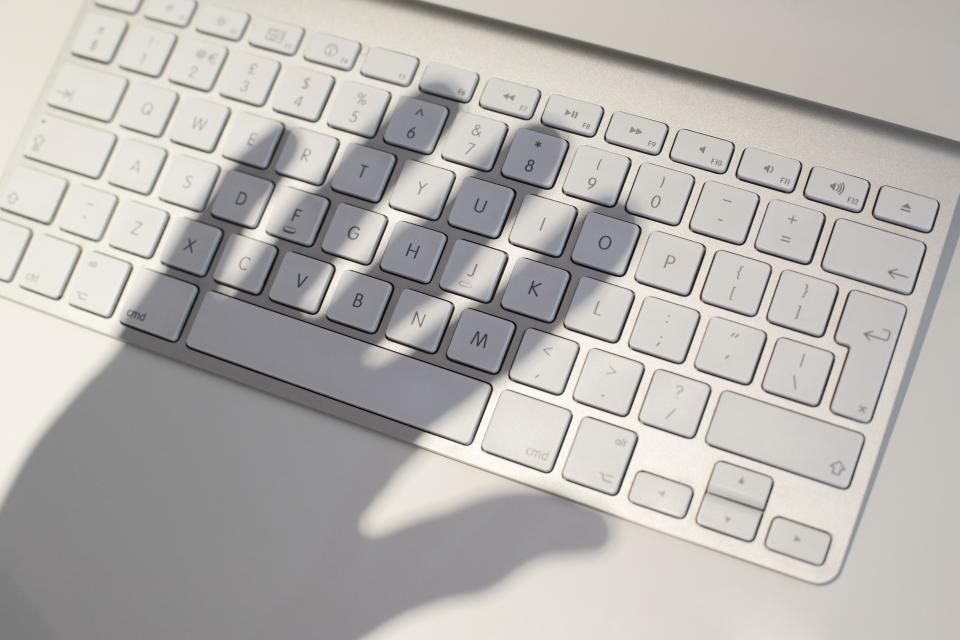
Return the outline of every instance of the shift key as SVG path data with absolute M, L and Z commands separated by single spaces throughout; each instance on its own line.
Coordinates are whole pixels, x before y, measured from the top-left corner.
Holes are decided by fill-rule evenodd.
M 26 145 L 25 155 L 31 159 L 92 178 L 99 178 L 102 173 L 116 141 L 116 136 L 112 133 L 53 116 L 45 116 L 40 118 Z

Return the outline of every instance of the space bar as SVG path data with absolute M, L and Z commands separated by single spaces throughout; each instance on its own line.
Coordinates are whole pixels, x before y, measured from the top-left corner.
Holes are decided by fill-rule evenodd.
M 465 444 L 472 442 L 491 392 L 490 385 L 389 350 L 213 292 L 207 292 L 186 342 L 190 348 L 407 425 Z

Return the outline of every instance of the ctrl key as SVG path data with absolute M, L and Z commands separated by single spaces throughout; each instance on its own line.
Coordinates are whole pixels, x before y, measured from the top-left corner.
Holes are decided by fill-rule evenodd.
M 144 269 L 135 277 L 122 306 L 119 316 L 122 324 L 131 328 L 151 334 L 172 342 L 179 338 L 197 295 L 197 287 L 173 278 Z

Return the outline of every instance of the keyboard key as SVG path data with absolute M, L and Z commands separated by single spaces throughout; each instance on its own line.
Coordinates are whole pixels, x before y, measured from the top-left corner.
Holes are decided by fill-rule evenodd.
M 312 122 L 318 121 L 322 112 L 326 105 L 334 84 L 334 78 L 330 75 L 299 67 L 288 66 L 279 81 L 274 92 L 273 109 L 278 112 Z
M 510 372 L 510 379 L 558 396 L 564 391 L 579 350 L 577 343 L 529 327 L 525 332 Z
M 370 264 L 377 249 L 387 222 L 385 216 L 341 202 L 338 206 L 328 227 L 322 245 L 324 252 L 363 264 Z
M 309 61 L 348 71 L 353 68 L 362 46 L 358 42 L 323 33 L 315 33 L 304 51 L 304 58 Z
M 318 186 L 324 183 L 340 143 L 336 138 L 298 127 L 289 129 L 274 168 L 278 174 Z
M 930 232 L 933 228 L 940 204 L 937 200 L 888 186 L 884 186 L 880 189 L 874 208 L 874 217 L 878 219 L 922 232 Z
M 435 353 L 447 328 L 454 306 L 448 301 L 421 293 L 407 288 L 400 295 L 385 333 L 387 339 L 430 353 Z
M 395 224 L 391 237 L 381 260 L 380 266 L 384 271 L 423 283 L 428 283 L 432 280 L 447 240 L 444 234 L 421 226 L 401 221 Z
M 220 94 L 225 97 L 255 106 L 261 106 L 265 104 L 279 72 L 280 64 L 274 60 L 260 56 L 253 55 L 242 51 L 238 51 L 231 54 L 224 67 L 220 81 Z
M 573 133 L 590 137 L 594 136 L 604 113 L 603 107 L 579 100 L 559 95 L 552 95 L 548 100 L 541 118 L 542 124 Z
M 43 235 L 35 238 L 29 245 L 20 267 L 19 284 L 25 289 L 53 299 L 61 299 L 80 253 L 80 248 L 73 244 L 48 236 Z
M 117 203 L 117 195 L 84 185 L 77 184 L 72 186 L 68 192 L 60 208 L 59 219 L 60 228 L 65 231 L 98 242 L 103 236 Z
M 424 154 L 431 154 L 435 149 L 449 112 L 446 107 L 414 98 L 404 97 L 399 100 L 384 134 L 384 141 L 389 144 Z
M 322 222 L 330 203 L 327 198 L 286 186 L 277 191 L 268 206 L 266 232 L 272 236 L 305 246 L 313 246 Z
M 419 61 L 416 57 L 385 49 L 373 47 L 368 52 L 360 71 L 362 75 L 400 86 L 409 86 L 419 65 Z
M 196 8 L 197 4 L 196 0 L 148 0 L 145 10 L 145 17 L 178 27 L 185 27 L 190 21 Z
M 203 91 L 211 91 L 219 75 L 227 54 L 226 48 L 209 42 L 187 38 L 182 38 L 169 62 L 168 75 L 171 82 Z
M 831 543 L 831 535 L 825 532 L 782 517 L 776 517 L 771 523 L 765 544 L 771 550 L 819 567 L 824 562 Z
M 110 317 L 113 313 L 131 270 L 131 264 L 97 252 L 88 253 L 78 263 L 71 287 L 69 303 L 73 306 L 103 317 Z
M 534 88 L 495 78 L 491 78 L 487 83 L 480 99 L 480 105 L 485 109 L 527 120 L 533 116 L 540 99 L 540 91 Z
M 583 276 L 578 285 L 563 324 L 569 329 L 609 342 L 615 342 L 619 340 L 634 297 L 633 291 Z
M 574 399 L 579 403 L 620 416 L 625 416 L 629 413 L 644 371 L 644 366 L 637 362 L 594 348 L 588 353 L 573 394 Z
M 212 152 L 218 143 L 230 113 L 228 108 L 219 104 L 195 98 L 186 98 L 181 103 L 171 124 L 169 135 L 173 142 L 205 152 Z
M 439 219 L 454 182 L 454 174 L 450 171 L 413 160 L 407 160 L 390 195 L 389 205 L 394 209 L 430 220 Z
M 763 389 L 769 393 L 811 406 L 817 406 L 822 398 L 833 363 L 834 358 L 832 353 L 781 337 L 776 343 L 763 382 Z
M 125 128 L 154 137 L 160 137 L 166 128 L 178 99 L 178 95 L 172 91 L 143 83 L 133 83 L 129 89 L 119 111 L 119 125 Z
M 782 201 L 769 201 L 755 244 L 759 251 L 804 264 L 810 263 L 816 250 L 825 218 L 820 212 Z
M 754 539 L 762 516 L 762 511 L 740 504 L 712 494 L 706 494 L 703 499 L 700 510 L 697 516 L 697 522 L 702 526 L 720 533 L 749 542 Z
M 242 11 L 210 5 L 205 5 L 200 8 L 195 21 L 195 27 L 199 32 L 237 42 L 243 35 L 249 21 L 249 15 Z
M 167 151 L 163 148 L 147 144 L 134 139 L 125 139 L 120 142 L 113 158 L 112 168 L 108 176 L 108 182 L 112 185 L 145 195 L 149 194 L 153 190 L 160 172 L 166 160 Z
M 903 305 L 858 291 L 852 291 L 848 296 L 836 333 L 836 343 L 849 348 L 831 406 L 833 413 L 864 423 L 872 420 L 907 310 Z
M 548 190 L 553 187 L 567 151 L 568 145 L 566 140 L 527 129 L 521 129 L 516 132 L 502 168 L 502 174 L 507 177 Z
M 272 182 L 235 170 L 231 170 L 226 173 L 211 207 L 211 215 L 216 218 L 228 221 L 247 228 L 256 228 L 259 224 L 269 200 L 273 192 L 274 186 Z
M 792 192 L 795 188 L 801 169 L 801 165 L 799 161 L 755 148 L 746 148 L 743 152 L 737 171 L 737 177 L 741 180 L 787 193 Z
M 553 469 L 571 419 L 570 411 L 512 391 L 503 391 L 490 421 L 481 447 L 484 451 L 546 473 Z
M 274 301 L 310 314 L 317 314 L 333 276 L 334 269 L 330 264 L 288 251 L 283 258 L 270 290 L 269 297 Z
M 159 198 L 164 201 L 199 212 L 204 210 L 220 171 L 218 165 L 182 155 L 172 157 L 168 165 L 164 180 L 159 191 Z
M 644 399 L 639 418 L 643 424 L 687 438 L 692 438 L 698 430 L 711 390 L 708 385 L 664 370 L 659 370 L 654 373 Z
M 130 31 L 126 38 L 118 59 L 118 64 L 121 68 L 155 78 L 160 76 L 167 62 L 176 42 L 176 36 L 167 31 L 141 26 L 135 26 Z
M 447 357 L 451 360 L 492 374 L 499 373 L 516 327 L 512 322 L 472 309 L 465 309 L 461 315 L 447 351 Z
M 488 384 L 350 337 L 215 293 L 211 292 L 206 295 L 187 340 L 189 347 L 339 401 L 463 444 L 472 442 L 492 389 Z M 436 411 L 436 398 L 444 398 L 449 405 L 443 412 Z M 338 362 L 338 367 L 317 367 L 316 362 Z
M 761 330 L 714 316 L 709 322 L 695 363 L 696 369 L 731 381 L 746 385 L 752 382 L 766 339 L 766 334 Z
M 823 335 L 832 312 L 838 289 L 835 284 L 792 271 L 784 271 L 781 276 L 770 305 L 768 319 L 771 323 L 789 328 L 818 338 Z
M 570 205 L 527 193 L 523 199 L 517 213 L 509 239 L 512 244 L 554 257 L 560 256 L 563 252 L 577 213 L 576 208 Z
M 45 116 L 40 118 L 30 137 L 25 154 L 28 158 L 95 179 L 101 176 L 115 144 L 116 136 L 111 133 L 52 116 Z
M 630 158 L 587 146 L 582 146 L 577 149 L 563 185 L 563 191 L 566 195 L 604 206 L 611 207 L 617 203 L 630 165 Z
M 32 233 L 29 229 L 0 219 L 0 281 L 8 282 L 12 280 L 15 274 L 28 245 Z
M 756 315 L 765 292 L 771 269 L 768 264 L 724 251 L 718 251 L 715 255 L 700 299 L 709 304 L 748 316 Z
M 431 63 L 426 66 L 420 82 L 420 91 L 464 103 L 469 102 L 472 98 L 479 80 L 477 73 L 438 63 Z
M 139 10 L 142 0 L 96 0 L 95 4 L 102 7 L 131 14 L 135 13 Z
M 546 322 L 551 322 L 555 319 L 571 276 L 567 271 L 525 258 L 518 258 L 516 262 L 503 296 L 501 303 L 505 309 Z
M 379 202 L 382 198 L 396 162 L 396 156 L 378 150 L 351 143 L 346 147 L 338 168 L 333 178 L 331 185 L 334 191 L 349 195 L 371 202 Z
M 250 44 L 256 47 L 290 56 L 294 55 L 299 47 L 304 35 L 304 29 L 298 26 L 276 21 L 260 20 L 254 20 L 249 37 Z
M 448 223 L 453 227 L 463 229 L 492 238 L 498 237 L 501 233 L 515 196 L 515 192 L 507 187 L 468 176 L 462 182 L 457 196 L 448 214 Z
M 643 250 L 635 277 L 638 282 L 684 296 L 691 292 L 705 252 L 704 245 L 661 232 L 653 232 L 649 237 Z
M 440 280 L 440 285 L 443 289 L 477 301 L 486 303 L 492 300 L 507 260 L 507 255 L 500 251 L 464 240 L 457 240 L 448 256 L 447 263 Z
M 105 122 L 112 121 L 128 83 L 125 78 L 72 64 L 65 64 L 60 69 L 54 81 L 52 89 L 49 94 L 48 102 L 51 106 Z
M 643 471 L 638 473 L 635 479 L 629 495 L 630 501 L 638 505 L 678 519 L 686 516 L 693 494 L 692 488 L 687 485 Z
M 217 282 L 254 295 L 260 295 L 277 254 L 277 247 L 236 234 L 229 237 L 220 257 L 213 276 Z
M 740 245 L 744 243 L 749 232 L 759 201 L 757 194 L 715 182 L 708 182 L 704 186 L 690 223 L 690 228 L 697 233 Z
M 122 324 L 131 328 L 148 333 L 172 342 L 178 340 L 197 295 L 197 287 L 168 276 L 162 275 L 146 269 L 138 270 L 131 283 L 118 315 Z
M 60 176 L 56 176 L 24 166 L 17 166 L 8 177 L 0 194 L 0 208 L 13 213 L 47 224 L 54 219 L 68 185 L 67 181 Z
M 201 277 L 207 274 L 223 234 L 219 228 L 186 218 L 176 218 L 170 223 L 160 255 L 162 264 Z
M 112 223 L 108 239 L 110 246 L 123 251 L 146 258 L 152 257 L 155 252 L 167 223 L 169 217 L 166 211 L 136 202 L 130 201 L 122 201 L 118 207 Z
M 814 418 L 731 392 L 724 392 L 720 397 L 706 440 L 711 446 L 842 489 L 850 486 L 864 440 L 861 434 Z
M 270 163 L 283 132 L 283 126 L 280 122 L 247 113 L 240 113 L 233 119 L 232 124 L 225 138 L 221 154 L 228 159 L 264 170 Z
M 822 167 L 812 167 L 804 193 L 805 198 L 818 202 L 854 212 L 858 212 L 862 210 L 868 194 L 870 186 L 869 182 L 861 178 Z
M 393 289 L 391 284 L 360 273 L 346 271 L 340 275 L 339 282 L 327 311 L 327 317 L 332 321 L 372 334 L 377 331 Z
M 841 219 L 836 222 L 821 265 L 825 271 L 877 286 L 892 291 L 904 294 L 912 293 L 920 270 L 926 248 L 922 242 L 861 224 Z
M 364 137 L 371 138 L 375 136 L 380 125 L 390 99 L 390 93 L 384 90 L 353 82 L 343 82 L 340 86 L 339 93 L 335 96 L 328 113 L 327 124 L 331 127 Z
M 88 13 L 84 18 L 77 30 L 72 45 L 71 50 L 74 55 L 98 62 L 105 63 L 110 63 L 114 57 L 127 28 L 126 21 L 117 17 L 98 13 Z
M 637 440 L 636 434 L 625 429 L 591 418 L 584 418 L 581 422 L 563 470 L 563 477 L 568 480 L 610 495 L 617 495 Z
M 632 335 L 628 344 L 634 350 L 676 363 L 682 363 L 686 358 L 696 329 L 699 323 L 700 314 L 695 310 L 650 296 L 643 300 Z
M 694 177 L 688 174 L 651 164 L 643 164 L 638 171 L 634 185 L 626 204 L 626 209 L 629 213 L 675 226 L 680 223 L 687 205 L 694 183 Z
M 449 161 L 483 171 L 490 171 L 494 166 L 507 132 L 507 125 L 501 122 L 467 113 L 461 112 L 457 116 L 447 135 L 447 140 L 441 156 Z
M 605 135 L 605 140 L 610 143 L 633 150 L 652 155 L 660 154 L 669 129 L 666 124 L 624 112 L 615 112 L 612 116 Z
M 709 171 L 721 174 L 727 171 L 734 149 L 734 145 L 728 141 L 692 131 L 683 129 L 678 131 L 669 158 L 677 162 Z
M 724 462 L 718 462 L 715 466 L 707 488 L 707 493 L 722 497 L 726 499 L 761 511 L 765 509 L 773 486 L 773 480 L 768 476 L 737 466 Z
M 614 275 L 623 275 L 626 271 L 640 235 L 640 227 L 600 213 L 589 213 L 585 219 L 571 257 L 573 262 Z

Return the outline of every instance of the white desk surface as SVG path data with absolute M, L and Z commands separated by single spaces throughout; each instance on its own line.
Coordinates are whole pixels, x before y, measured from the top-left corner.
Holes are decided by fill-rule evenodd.
M 13 639 L 220 638 L 475 638 L 854 638 L 953 637 L 960 560 L 955 470 L 960 438 L 954 400 L 958 346 L 955 318 L 960 317 L 960 261 L 956 259 L 846 568 L 834 584 L 816 587 L 594 512 L 138 350 L 11 303 L 0 300 L 0 501 L 0 636 Z M 79 0 L 0 0 L 0 58 L 4 76 L 0 113 L 0 155 L 5 163 Z

